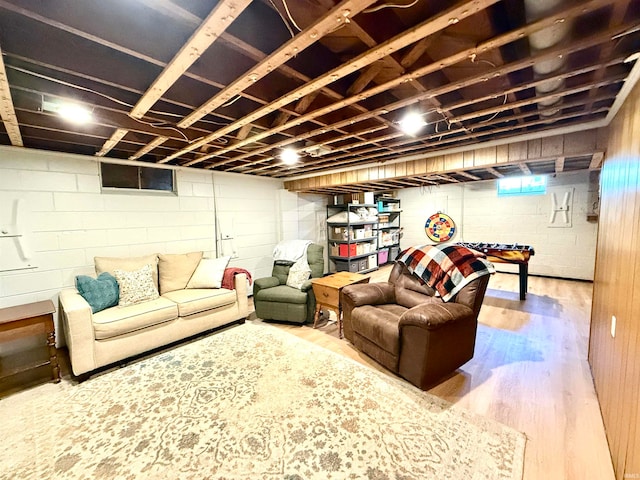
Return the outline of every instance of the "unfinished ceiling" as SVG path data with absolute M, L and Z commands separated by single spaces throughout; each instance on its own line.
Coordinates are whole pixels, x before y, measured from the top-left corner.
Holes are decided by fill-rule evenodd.
M 272 177 L 285 180 L 389 162 L 504 140 L 539 136 L 604 125 L 617 107 L 640 52 L 640 0 L 480 0 L 461 2 L 438 0 L 346 0 L 338 4 L 330 0 L 105 0 L 0 1 L 0 144 Z M 85 105 L 92 113 L 92 121 L 81 126 L 67 121 L 55 112 L 63 100 Z M 430 175 L 430 182 L 483 180 L 493 171 L 469 168 L 456 175 Z M 566 169 L 597 168 L 601 150 L 561 159 Z M 407 112 L 418 113 L 426 124 L 415 137 L 400 130 L 400 121 Z M 405 175 L 399 182 L 378 182 L 376 190 L 423 184 L 420 176 Z M 541 158 L 539 166 L 530 161 L 525 168 L 535 172 L 558 167 L 557 159 Z M 302 156 L 294 166 L 283 165 L 279 155 L 289 146 Z M 515 162 L 505 162 L 498 174 L 527 171 Z M 315 188 L 307 190 L 328 193 L 336 190 Z

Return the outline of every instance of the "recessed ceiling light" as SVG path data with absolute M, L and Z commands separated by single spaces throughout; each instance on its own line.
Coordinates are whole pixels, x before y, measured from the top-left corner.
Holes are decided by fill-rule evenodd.
M 80 105 L 76 104 L 67 104 L 59 106 L 57 112 L 60 116 L 67 120 L 77 124 L 82 124 L 90 122 L 92 117 L 91 112 L 84 107 Z
M 412 112 L 407 114 L 399 121 L 399 125 L 401 130 L 408 135 L 414 136 L 427 124 L 424 119 L 422 115 L 416 112 Z
M 281 152 L 280 157 L 283 163 L 287 165 L 293 165 L 297 163 L 299 159 L 299 157 L 298 153 L 294 150 L 290 148 L 286 148 L 288 149 L 285 149 Z

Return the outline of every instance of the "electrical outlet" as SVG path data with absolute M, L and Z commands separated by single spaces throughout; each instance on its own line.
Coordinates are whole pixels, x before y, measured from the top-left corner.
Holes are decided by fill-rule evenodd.
M 615 338 L 616 332 L 616 328 L 617 320 L 615 315 L 614 314 L 611 318 L 611 334 L 612 338 Z

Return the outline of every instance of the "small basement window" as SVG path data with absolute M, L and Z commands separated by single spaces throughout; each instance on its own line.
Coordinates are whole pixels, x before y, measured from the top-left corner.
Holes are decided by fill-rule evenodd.
M 168 192 L 175 193 L 175 178 L 173 169 L 157 168 L 141 166 L 105 163 L 101 163 L 101 177 L 102 187 L 108 189 L 123 189 L 141 191 L 145 191 Z
M 536 195 L 546 194 L 547 178 L 545 175 L 537 175 L 535 176 L 512 177 L 502 178 L 498 180 L 498 196 Z

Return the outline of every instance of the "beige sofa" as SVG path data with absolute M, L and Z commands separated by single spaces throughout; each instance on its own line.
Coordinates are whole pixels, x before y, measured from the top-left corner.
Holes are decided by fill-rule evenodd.
M 90 305 L 76 288 L 63 290 L 59 296 L 60 312 L 70 357 L 73 374 L 79 375 L 164 345 L 222 326 L 236 322 L 242 324 L 248 315 L 247 278 L 243 273 L 234 276 L 234 289 L 218 288 L 186 288 L 203 252 L 180 255 L 152 255 L 140 257 L 122 258 L 96 257 L 96 275 L 104 272 L 131 271 L 148 264 L 154 266 L 153 279 L 157 286 L 159 294 L 157 298 L 126 306 L 115 306 L 93 313 Z

